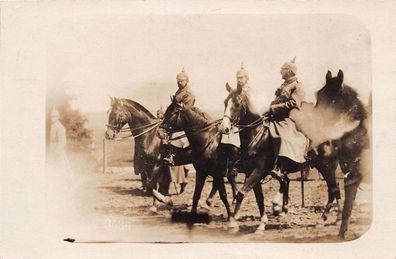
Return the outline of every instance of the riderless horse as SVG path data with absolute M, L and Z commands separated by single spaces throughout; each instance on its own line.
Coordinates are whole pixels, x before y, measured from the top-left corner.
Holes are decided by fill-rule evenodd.
M 359 126 L 347 133 L 339 139 L 325 142 L 317 147 L 318 153 L 317 157 L 312 161 L 312 166 L 316 167 L 324 177 L 328 186 L 328 191 L 329 199 L 322 217 L 326 219 L 334 200 L 337 200 L 337 205 L 340 198 L 338 186 L 335 177 L 335 170 L 338 163 L 346 176 L 345 181 L 345 197 L 341 228 L 340 227 L 339 237 L 344 239 L 357 189 L 361 179 L 359 164 L 359 160 L 362 150 L 365 146 L 367 136 L 363 121 L 366 117 L 363 106 L 357 97 L 357 92 L 350 87 L 343 84 L 343 72 L 340 70 L 336 78 L 332 78 L 330 71 L 326 76 L 326 84 L 317 94 L 317 102 L 315 108 L 320 109 L 333 109 L 338 112 L 346 114 L 354 121 L 360 121 Z M 270 174 L 275 165 L 276 159 L 268 128 L 270 122 L 269 113 L 262 117 L 262 124 L 256 127 L 253 140 L 249 144 L 248 151 L 243 153 L 256 157 L 255 168 L 249 176 L 241 189 L 237 195 L 237 202 L 234 213 L 234 217 L 230 219 L 229 227 L 238 227 L 236 221 L 244 197 L 248 191 L 265 177 Z M 251 105 L 247 97 L 239 88 L 231 92 L 226 105 L 225 114 L 222 124 L 225 129 L 230 128 L 230 123 L 240 124 L 241 123 L 250 124 L 258 120 L 259 116 L 252 117 L 251 112 Z M 284 173 L 296 171 L 299 166 L 295 166 L 286 159 L 278 160 Z M 281 184 L 281 190 L 284 196 L 283 200 L 284 206 L 288 198 L 288 184 Z M 247 127 L 245 135 L 254 129 L 248 128 Z M 330 144 L 331 150 L 330 155 L 327 151 Z

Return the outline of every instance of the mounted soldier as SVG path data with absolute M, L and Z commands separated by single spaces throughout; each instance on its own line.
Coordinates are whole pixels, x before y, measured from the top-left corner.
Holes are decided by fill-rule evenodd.
M 275 99 L 271 102 L 268 114 L 270 118 L 269 130 L 276 159 L 274 174 L 288 186 L 289 182 L 287 175 L 288 172 L 299 171 L 303 168 L 303 165 L 306 161 L 306 155 L 309 145 L 309 141 L 304 134 L 297 130 L 295 123 L 289 118 L 291 110 L 300 108 L 305 95 L 303 86 L 297 77 L 297 67 L 295 63 L 295 58 L 289 62 L 284 63 L 281 68 L 280 73 L 284 82 L 275 92 Z M 280 207 L 282 196 L 284 200 L 284 210 L 287 211 L 288 187 L 282 191 L 282 187 L 275 196 L 272 202 L 274 213 L 280 212 Z M 282 193 L 286 190 L 286 194 Z
M 235 176 L 237 175 L 238 171 L 235 167 L 236 162 L 239 158 L 240 148 L 240 144 L 241 145 L 238 127 L 235 125 L 231 125 L 230 131 L 226 132 L 221 132 L 223 133 L 221 137 L 221 142 L 219 150 L 223 156 L 227 158 L 227 170 L 225 173 L 226 175 Z M 240 70 L 238 70 L 236 74 L 237 86 L 237 90 L 243 91 L 251 98 L 251 91 L 249 83 L 249 74 L 247 70 L 245 70 L 242 63 Z M 231 87 L 227 81 L 226 86 L 229 91 L 231 91 Z M 226 103 L 230 100 L 226 98 L 225 103 Z
M 173 97 L 175 101 L 185 108 L 189 108 L 193 106 L 195 102 L 195 96 L 191 90 L 189 83 L 189 75 L 185 72 L 183 67 L 181 72 L 177 74 L 176 78 L 177 82 L 178 89 Z M 179 138 L 173 141 L 169 141 L 169 139 L 165 139 L 166 142 L 169 142 L 167 153 L 163 159 L 163 161 L 169 165 L 174 165 L 174 157 L 177 149 L 186 149 L 189 145 L 188 139 L 186 137 L 180 138 L 179 137 L 184 135 L 184 132 L 176 132 L 171 134 L 170 139 Z
M 304 163 L 305 161 L 306 150 L 309 144 L 308 140 L 301 132 L 297 130 L 294 122 L 289 117 L 291 109 L 299 109 L 304 98 L 305 94 L 303 86 L 299 81 L 297 77 L 297 67 L 295 63 L 295 57 L 292 61 L 284 63 L 281 68 L 280 73 L 284 82 L 275 92 L 275 99 L 271 102 L 269 114 L 271 116 L 270 133 L 273 140 L 275 152 L 279 157 L 286 157 L 297 163 Z

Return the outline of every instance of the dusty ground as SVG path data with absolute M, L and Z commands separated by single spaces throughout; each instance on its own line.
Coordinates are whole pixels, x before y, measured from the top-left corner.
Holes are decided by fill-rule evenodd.
M 253 192 L 249 193 L 243 203 L 241 213 L 240 228 L 238 232 L 231 232 L 227 230 L 226 211 L 217 194 L 210 211 L 205 206 L 205 200 L 209 193 L 212 179 L 208 178 L 201 198 L 200 207 L 200 212 L 208 212 L 212 217 L 212 222 L 208 224 L 195 224 L 191 229 L 182 223 L 171 223 L 171 211 L 164 205 L 160 205 L 157 212 L 153 213 L 149 209 L 152 204 L 152 198 L 144 195 L 139 189 L 141 185 L 140 177 L 134 174 L 131 167 L 117 167 L 109 168 L 108 173 L 87 173 L 80 177 L 78 186 L 75 190 L 73 205 L 79 216 L 74 222 L 79 225 L 70 233 L 70 237 L 75 238 L 81 242 L 334 242 L 338 233 L 339 224 L 335 224 L 335 211 L 325 223 L 320 217 L 327 199 L 326 183 L 320 179 L 316 171 L 311 171 L 310 180 L 305 182 L 305 208 L 301 207 L 300 181 L 291 181 L 290 188 L 290 205 L 289 212 L 286 216 L 278 218 L 271 216 L 270 201 L 277 188 L 277 183 L 273 181 L 263 184 L 263 189 L 265 193 L 266 211 L 269 221 L 264 232 L 255 233 L 256 228 L 259 224 L 259 214 Z M 363 183 L 359 191 L 347 237 L 349 239 L 356 239 L 368 230 L 371 220 L 371 186 Z M 173 209 L 187 211 L 193 195 L 195 173 L 188 175 L 189 181 L 186 190 L 182 195 L 176 195 L 174 185 L 170 186 L 171 197 L 175 205 Z M 238 175 L 238 187 L 242 184 L 245 175 Z M 228 196 L 231 201 L 230 187 L 227 183 Z M 342 179 L 339 184 L 342 188 Z

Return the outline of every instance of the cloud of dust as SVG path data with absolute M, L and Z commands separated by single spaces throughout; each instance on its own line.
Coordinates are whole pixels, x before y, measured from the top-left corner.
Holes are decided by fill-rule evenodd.
M 346 133 L 351 131 L 359 125 L 359 121 L 353 120 L 345 113 L 340 113 L 329 107 L 325 107 L 315 108 L 312 103 L 304 103 L 300 109 L 300 110 L 295 109 L 290 113 L 290 118 L 295 121 L 297 129 L 299 130 L 312 141 L 311 146 L 316 147 L 325 141 L 339 139 Z M 360 157 L 360 171 L 363 177 L 363 182 L 370 183 L 372 182 L 372 149 L 371 145 L 367 148 L 362 150 Z M 371 132 L 372 119 L 370 112 L 368 112 L 368 117 L 364 122 L 371 143 L 372 130 Z
M 337 112 L 333 109 L 329 107 L 324 108 L 322 107 L 316 109 L 312 103 L 303 103 L 300 109 L 291 110 L 290 117 L 296 124 L 297 129 L 301 131 L 305 136 L 311 140 L 311 146 L 316 147 L 325 141 L 339 139 L 346 133 L 356 128 L 360 122 L 356 120 L 352 120 L 347 114 Z

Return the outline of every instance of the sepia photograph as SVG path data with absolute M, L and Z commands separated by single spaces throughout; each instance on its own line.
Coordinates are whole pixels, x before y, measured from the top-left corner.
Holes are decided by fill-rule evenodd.
M 56 218 L 74 218 L 65 238 L 73 242 L 105 241 L 126 242 L 339 242 L 356 239 L 366 232 L 372 220 L 371 155 L 371 86 L 370 35 L 364 26 L 353 17 L 342 15 L 139 15 L 122 17 L 79 16 L 64 20 L 55 26 L 48 39 L 47 68 L 46 126 L 48 171 L 51 187 L 62 193 L 62 203 L 54 196 L 54 204 L 67 204 Z
M 0 258 L 262 258 L 266 257 L 289 258 L 395 258 L 396 252 L 392 246 L 396 231 L 396 198 L 394 112 L 395 104 L 394 41 L 395 19 L 390 15 L 396 8 L 389 0 L 374 5 L 362 0 L 338 5 L 329 1 L 235 2 L 204 2 L 111 1 L 2 2 L 0 30 L 1 95 L 0 198 Z

